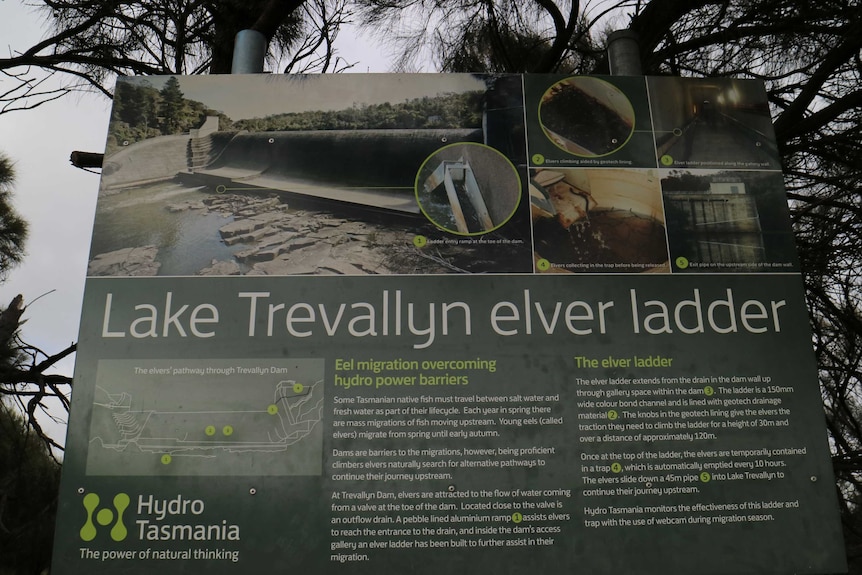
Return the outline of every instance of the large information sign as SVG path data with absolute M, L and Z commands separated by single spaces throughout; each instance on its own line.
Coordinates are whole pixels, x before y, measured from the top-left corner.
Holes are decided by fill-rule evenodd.
M 275 568 L 306 573 L 593 573 L 832 573 L 846 569 L 807 317 L 765 92 L 757 81 L 673 78 L 445 75 L 299 76 L 229 76 L 121 79 L 117 88 L 87 281 L 53 566 L 58 575 L 112 573 L 244 573 Z

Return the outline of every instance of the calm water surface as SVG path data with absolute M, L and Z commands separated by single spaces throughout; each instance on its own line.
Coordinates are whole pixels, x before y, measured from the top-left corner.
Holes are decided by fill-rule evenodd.
M 91 249 L 91 257 L 118 249 L 155 245 L 160 249 L 155 260 L 161 263 L 158 275 L 192 275 L 201 269 L 211 265 L 213 260 L 230 261 L 234 253 L 248 247 L 244 244 L 225 245 L 218 232 L 219 228 L 232 221 L 233 217 L 212 213 L 206 214 L 199 210 L 172 212 L 167 209 L 169 205 L 202 200 L 212 194 L 204 188 L 189 188 L 175 182 L 161 182 L 124 191 L 120 193 L 99 198 Z

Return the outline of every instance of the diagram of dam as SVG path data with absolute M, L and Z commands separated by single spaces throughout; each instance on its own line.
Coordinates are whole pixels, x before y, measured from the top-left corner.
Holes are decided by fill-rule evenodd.
M 303 364 L 318 363 L 313 360 L 294 361 L 292 366 L 229 366 L 221 359 L 217 365 L 175 365 L 141 367 L 128 361 L 102 361 L 95 390 L 89 440 L 88 475 L 247 475 L 316 475 L 320 473 L 322 452 L 321 420 L 324 401 L 322 372 Z

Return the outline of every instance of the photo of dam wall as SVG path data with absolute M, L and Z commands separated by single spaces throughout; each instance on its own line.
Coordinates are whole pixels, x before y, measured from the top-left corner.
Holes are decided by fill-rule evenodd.
M 516 76 L 432 75 L 411 77 L 380 75 L 375 83 L 353 82 L 321 76 L 268 78 L 249 77 L 255 96 L 213 77 L 122 78 L 118 86 L 118 103 L 112 119 L 93 238 L 89 276 L 183 275 L 235 275 L 439 273 L 487 272 L 519 261 L 524 273 L 532 270 L 529 215 L 525 208 L 517 209 L 526 190 L 514 173 L 501 216 L 496 193 L 485 192 L 496 223 L 475 229 L 485 237 L 482 243 L 453 241 L 438 221 L 422 211 L 416 181 L 418 172 L 439 150 L 463 143 L 491 150 L 513 171 L 526 164 L 520 79 Z M 428 238 L 434 249 L 419 251 L 413 238 Z M 457 207 L 444 203 L 442 217 L 445 221 Z

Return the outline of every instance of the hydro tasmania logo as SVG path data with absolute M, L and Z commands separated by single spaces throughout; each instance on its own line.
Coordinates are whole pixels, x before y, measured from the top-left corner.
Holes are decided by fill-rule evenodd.
M 100 499 L 99 495 L 91 492 L 84 496 L 82 503 L 87 513 L 86 521 L 80 530 L 80 536 L 83 541 L 92 541 L 97 535 L 98 529 L 95 523 L 105 528 L 117 519 L 110 531 L 110 535 L 113 540 L 118 542 L 126 539 L 128 531 L 123 521 L 123 514 L 130 504 L 131 499 L 127 493 L 118 493 L 113 499 L 113 510 L 107 507 L 99 509 Z
M 238 525 L 228 523 L 225 519 L 213 522 L 205 520 L 205 502 L 200 499 L 188 499 L 179 494 L 172 499 L 159 499 L 151 495 L 137 495 L 136 516 L 129 520 L 139 541 L 240 541 L 240 530 Z M 98 494 L 91 492 L 83 497 L 82 503 L 86 513 L 86 519 L 79 533 L 82 540 L 88 542 L 94 540 L 98 536 L 99 526 L 107 527 L 113 523 L 110 532 L 111 539 L 117 542 L 126 540 L 129 532 L 124 521 L 124 514 L 131 504 L 131 497 L 126 493 L 119 493 L 113 497 L 113 509 L 107 506 L 100 507 L 101 498 Z

